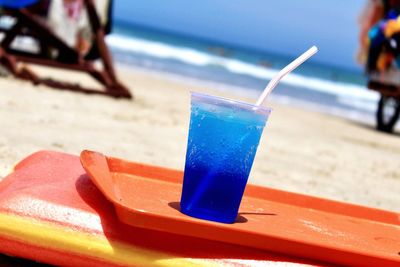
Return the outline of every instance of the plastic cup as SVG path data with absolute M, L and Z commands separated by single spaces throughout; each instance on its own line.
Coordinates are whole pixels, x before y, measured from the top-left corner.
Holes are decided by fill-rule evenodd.
M 233 223 L 236 219 L 239 207 L 262 133 L 271 109 L 223 98 L 197 93 L 191 93 L 191 114 L 183 185 L 180 206 L 182 213 L 197 218 L 226 223 Z

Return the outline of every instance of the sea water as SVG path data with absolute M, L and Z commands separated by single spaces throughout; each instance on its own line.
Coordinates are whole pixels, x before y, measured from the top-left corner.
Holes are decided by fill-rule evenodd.
M 262 108 L 256 109 L 254 106 L 225 99 L 202 95 L 193 93 L 188 141 L 181 204 L 181 211 L 188 215 L 203 219 L 227 223 L 233 223 L 237 216 L 238 210 L 263 130 L 270 110 Z
M 285 66 L 294 59 L 290 57 L 246 49 L 213 42 L 209 40 L 196 39 L 170 32 L 141 27 L 137 25 L 127 24 L 120 21 L 115 21 L 114 34 L 107 37 L 107 42 L 112 50 L 114 59 L 121 63 L 138 66 L 171 74 L 174 78 L 193 78 L 200 82 L 208 81 L 206 85 L 229 94 L 230 90 L 241 89 L 234 93 L 240 93 L 247 97 L 257 98 L 268 82 Z M 362 72 L 333 67 L 311 61 L 308 61 L 281 80 L 279 86 L 279 90 L 273 90 L 270 99 L 287 105 L 296 106 L 311 110 L 335 115 L 356 120 L 374 122 L 377 103 L 379 99 L 377 93 L 369 90 L 365 87 L 366 82 Z M 214 47 L 225 52 L 216 54 Z

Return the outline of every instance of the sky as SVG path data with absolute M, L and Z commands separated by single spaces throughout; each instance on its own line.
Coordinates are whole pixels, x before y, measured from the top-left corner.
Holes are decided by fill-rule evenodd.
M 115 0 L 114 5 L 114 19 L 195 37 L 209 39 L 219 43 L 225 43 L 230 45 L 270 52 L 293 57 L 297 56 L 313 45 L 317 45 L 320 51 L 312 60 L 321 63 L 348 69 L 361 70 L 354 59 L 358 43 L 358 35 L 357 18 L 365 2 L 364 0 L 353 0 L 349 1 L 339 0 L 205 0 L 198 1 L 178 0 Z

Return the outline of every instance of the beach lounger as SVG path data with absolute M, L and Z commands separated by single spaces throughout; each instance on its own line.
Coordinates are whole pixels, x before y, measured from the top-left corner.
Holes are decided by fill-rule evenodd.
M 113 204 L 93 182 L 83 168 L 80 161 L 94 174 L 98 167 L 129 173 L 133 172 L 137 175 L 130 177 L 136 182 L 155 181 L 154 185 L 165 186 L 174 190 L 182 182 L 183 172 L 106 157 L 98 153 L 84 152 L 81 157 L 57 152 L 41 151 L 29 156 L 16 165 L 14 171 L 0 183 L 0 253 L 12 256 L 55 265 L 80 266 L 260 266 L 332 266 L 339 264 L 365 266 L 398 266 L 400 262 L 398 251 L 399 216 L 395 213 L 378 210 L 271 189 L 248 185 L 245 195 L 253 197 L 256 202 L 268 197 L 269 212 L 275 210 L 275 215 L 267 214 L 241 213 L 246 218 L 232 226 L 185 217 L 188 221 L 200 222 L 198 229 L 210 235 L 203 238 L 176 233 L 181 229 L 170 227 L 165 231 L 166 226 L 171 226 L 171 220 L 152 229 L 160 218 L 147 219 L 148 224 L 137 227 L 126 224 L 119 220 L 120 213 Z M 238 235 L 248 234 L 247 225 L 261 221 L 270 225 L 266 230 L 273 234 L 257 244 L 252 244 L 243 239 L 243 245 L 214 241 L 218 239 L 234 240 L 235 236 L 224 234 L 221 227 L 239 230 Z M 164 203 L 173 216 L 182 216 L 175 208 Z M 0 261 L 7 261 L 12 267 L 13 259 L 0 256 Z M 154 198 L 147 198 L 150 204 L 165 200 Z M 267 247 L 271 249 L 255 249 L 254 246 Z M 154 188 L 151 193 L 156 195 L 159 188 Z M 137 217 L 140 223 L 146 222 Z M 283 234 L 287 239 L 279 238 Z
M 22 1 L 0 0 L 0 31 L 3 35 L 0 45 L 0 61 L 12 75 L 18 78 L 31 81 L 35 84 L 43 84 L 55 88 L 82 92 L 90 94 L 100 94 L 118 97 L 131 98 L 132 96 L 128 89 L 117 79 L 111 57 L 104 39 L 106 34 L 110 32 L 112 0 L 84 0 L 68 1 L 71 5 L 70 10 L 62 0 L 28 0 Z M 74 83 L 61 81 L 39 76 L 25 65 L 35 64 L 87 73 L 104 87 L 103 89 L 90 88 Z M 103 66 L 98 68 L 99 62 Z

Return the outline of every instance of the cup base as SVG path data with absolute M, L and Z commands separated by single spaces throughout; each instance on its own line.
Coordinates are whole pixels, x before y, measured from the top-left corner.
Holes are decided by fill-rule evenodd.
M 205 220 L 217 222 L 228 224 L 232 224 L 236 221 L 237 215 L 233 216 L 221 216 L 221 214 L 217 214 L 210 212 L 209 212 L 202 210 L 191 209 L 189 210 L 186 209 L 181 206 L 180 211 L 184 214 L 189 216 L 192 217 Z

